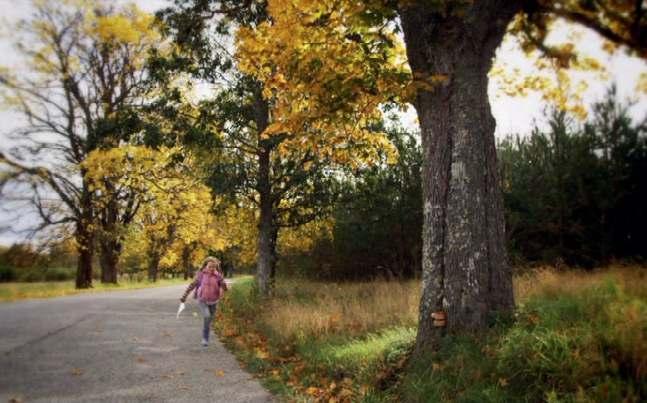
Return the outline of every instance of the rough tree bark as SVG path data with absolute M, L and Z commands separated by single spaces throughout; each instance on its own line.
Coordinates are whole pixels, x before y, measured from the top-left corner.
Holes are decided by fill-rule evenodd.
M 101 268 L 101 282 L 103 283 L 118 284 L 118 269 L 117 267 L 119 259 L 119 252 L 121 249 L 121 242 L 113 239 L 101 239 L 99 242 L 99 261 Z
M 77 243 L 78 259 L 77 264 L 76 283 L 75 285 L 77 289 L 92 288 L 92 263 L 94 243 L 93 233 L 89 227 L 93 221 L 92 196 L 85 185 L 82 191 L 79 207 L 79 213 L 76 224 L 75 237 Z
M 187 279 L 192 278 L 193 272 L 190 258 L 192 252 L 195 247 L 195 242 L 190 245 L 184 245 L 182 252 L 182 264 L 184 280 L 189 280 Z
M 494 136 L 495 122 L 490 110 L 487 90 L 489 70 L 496 50 L 502 39 L 507 25 L 518 9 L 519 4 L 505 0 L 484 0 L 473 3 L 464 13 L 442 14 L 430 4 L 413 6 L 400 10 L 409 61 L 415 77 L 422 80 L 441 74 L 447 78 L 431 90 L 419 90 L 414 104 L 421 124 L 423 155 L 422 181 L 424 214 L 423 225 L 423 280 L 418 333 L 414 355 L 418 356 L 436 347 L 440 337 L 447 332 L 479 330 L 485 328 L 492 313 L 510 311 L 513 307 L 512 280 L 505 249 L 504 221 L 497 167 Z M 447 314 L 446 327 L 435 327 L 431 314 L 440 310 Z
M 153 250 L 149 252 L 148 263 L 148 280 L 151 282 L 156 282 L 158 278 L 159 267 L 159 263 L 161 259 L 161 255 L 157 250 Z
M 274 205 L 274 200 L 272 192 L 271 166 L 271 154 L 275 146 L 271 139 L 261 139 L 260 135 L 267 127 L 269 123 L 269 110 L 267 101 L 263 99 L 260 84 L 255 92 L 254 110 L 256 129 L 259 135 L 258 172 L 256 188 L 259 195 L 260 205 L 260 214 L 258 226 L 259 231 L 257 244 L 258 254 L 256 280 L 260 294 L 267 297 L 271 292 L 275 271 L 277 258 L 276 251 L 276 244 L 278 228 L 275 218 Z
M 99 251 L 99 261 L 101 268 L 101 283 L 108 283 L 117 284 L 118 280 L 118 269 L 117 267 L 122 247 L 120 237 L 116 230 L 117 222 L 118 208 L 115 201 L 110 201 L 103 211 L 103 217 L 101 217 L 101 232 L 98 237 Z

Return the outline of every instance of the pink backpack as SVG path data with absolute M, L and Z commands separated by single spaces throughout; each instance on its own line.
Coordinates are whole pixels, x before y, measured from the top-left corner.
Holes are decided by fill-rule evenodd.
M 212 303 L 217 301 L 220 299 L 222 292 L 222 284 L 223 279 L 220 273 L 216 272 L 213 274 L 201 271 L 198 275 L 198 286 L 193 296 L 203 302 Z

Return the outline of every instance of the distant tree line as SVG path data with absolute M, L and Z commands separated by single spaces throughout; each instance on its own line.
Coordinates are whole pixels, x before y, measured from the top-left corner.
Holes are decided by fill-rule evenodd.
M 618 102 L 615 89 L 611 88 L 605 101 L 594 104 L 592 116 L 582 125 L 578 125 L 563 111 L 549 112 L 549 127 L 545 130 L 535 128 L 529 137 L 511 136 L 500 143 L 498 149 L 502 174 L 509 248 L 512 257 L 518 261 L 563 262 L 569 265 L 588 267 L 606 263 L 612 259 L 644 259 L 647 254 L 647 179 L 647 121 L 633 123 L 629 113 L 629 105 Z
M 508 247 L 512 261 L 516 266 L 541 263 L 587 267 L 605 264 L 613 260 L 644 260 L 647 254 L 647 144 L 647 123 L 634 123 L 629 114 L 630 105 L 618 101 L 614 87 L 603 102 L 596 103 L 588 120 L 581 125 L 564 111 L 547 110 L 547 128 L 535 127 L 529 136 L 509 136 L 500 142 L 497 147 L 506 215 Z M 389 137 L 398 149 L 400 157 L 396 165 L 383 164 L 357 171 L 342 180 L 341 190 L 332 209 L 333 229 L 330 236 L 321 237 L 307 256 L 284 256 L 283 263 L 287 270 L 291 266 L 322 277 L 340 278 L 393 277 L 411 277 L 421 273 L 421 238 L 422 216 L 420 173 L 422 161 L 420 146 L 417 136 L 402 129 L 389 129 Z
M 46 281 L 61 281 L 73 279 L 75 274 L 74 266 L 76 265 L 77 259 L 74 249 L 64 242 L 51 245 L 48 249 L 43 250 L 26 243 L 18 243 L 14 244 L 9 247 L 0 247 L 0 282 L 23 281 L 27 282 Z

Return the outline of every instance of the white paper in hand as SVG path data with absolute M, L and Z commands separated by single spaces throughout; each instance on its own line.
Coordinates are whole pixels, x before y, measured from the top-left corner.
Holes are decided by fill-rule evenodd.
M 179 318 L 180 313 L 185 309 L 185 303 L 180 303 L 180 305 L 179 305 L 177 313 L 176 318 Z

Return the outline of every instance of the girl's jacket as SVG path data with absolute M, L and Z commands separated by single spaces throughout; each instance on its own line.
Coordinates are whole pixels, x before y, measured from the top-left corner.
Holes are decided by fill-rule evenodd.
M 222 275 L 217 271 L 211 272 L 205 269 L 200 271 L 193 282 L 188 286 L 180 301 L 185 301 L 190 292 L 194 289 L 197 289 L 193 297 L 196 298 L 200 301 L 208 304 L 212 304 L 216 303 L 227 289 L 227 285 Z

